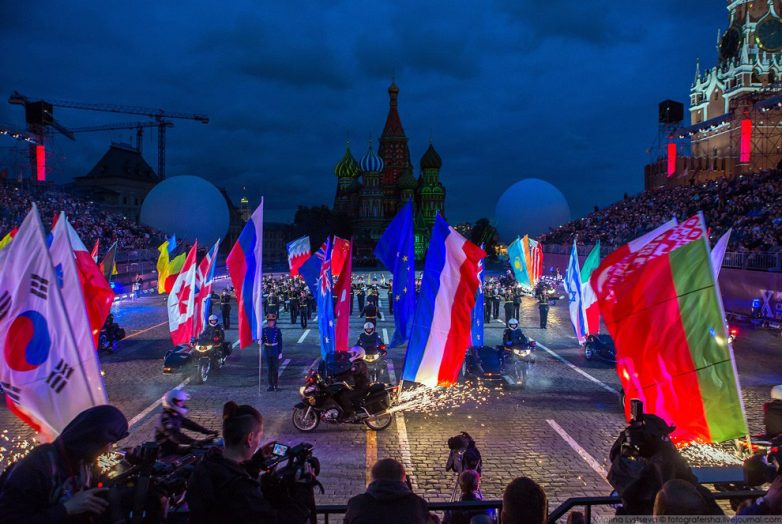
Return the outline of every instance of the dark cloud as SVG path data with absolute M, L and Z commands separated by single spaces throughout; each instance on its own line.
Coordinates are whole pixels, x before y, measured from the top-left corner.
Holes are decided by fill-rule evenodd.
M 0 46 L 6 50 L 0 82 L 0 100 L 15 90 L 31 95 L 80 101 L 134 104 L 210 115 L 209 125 L 179 119 L 168 134 L 167 174 L 200 175 L 227 189 L 237 201 L 244 186 L 254 202 L 264 193 L 269 220 L 291 220 L 297 204 L 332 204 L 336 182 L 332 169 L 343 153 L 345 137 L 351 136 L 354 156 L 363 155 L 370 135 L 377 139 L 388 111 L 387 87 L 393 74 L 400 88 L 400 111 L 416 169 L 430 137 L 443 160 L 442 179 L 447 187 L 447 216 L 454 222 L 492 215 L 497 197 L 514 182 L 525 177 L 543 178 L 563 190 L 575 217 L 642 188 L 645 151 L 655 141 L 657 101 L 668 98 L 686 101 L 697 56 L 705 67 L 713 65 L 715 28 L 727 26 L 726 7 L 707 0 L 646 2 L 495 0 L 485 2 L 392 0 L 271 3 L 243 0 L 219 4 L 198 0 L 182 4 L 147 0 L 110 6 L 98 1 L 68 2 L 0 2 Z M 96 163 L 111 141 L 129 142 L 131 130 L 85 136 L 73 143 L 55 135 L 51 142 L 51 176 L 62 183 L 83 174 Z M 55 108 L 57 118 L 68 127 L 135 120 L 139 117 Z M 0 166 L 24 165 L 24 154 L 7 141 L 0 144 Z M 0 105 L 0 121 L 24 127 L 20 106 Z M 144 157 L 156 167 L 156 133 L 150 129 L 144 137 Z

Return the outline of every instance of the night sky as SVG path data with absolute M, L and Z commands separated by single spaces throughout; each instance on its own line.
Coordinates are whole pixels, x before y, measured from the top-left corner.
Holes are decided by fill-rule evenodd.
M 0 79 L 0 123 L 24 127 L 23 107 L 4 103 L 14 89 L 29 96 L 88 102 L 121 103 L 208 114 L 210 124 L 178 120 L 168 134 L 167 175 L 198 175 L 226 188 L 237 203 L 242 185 L 247 185 L 253 202 L 266 195 L 266 219 L 291 222 L 296 205 L 332 204 L 337 180 L 332 171 L 349 137 L 357 159 L 382 131 L 388 108 L 387 89 L 393 75 L 400 89 L 399 108 L 417 174 L 419 160 L 431 137 L 444 162 L 440 177 L 447 189 L 446 212 L 451 223 L 493 216 L 496 200 L 509 184 L 530 176 L 553 182 L 566 196 L 575 217 L 642 189 L 646 149 L 655 142 L 657 102 L 670 97 L 686 103 L 697 56 L 702 68 L 714 66 L 716 31 L 728 25 L 725 0 L 657 0 L 638 2 L 555 0 L 488 0 L 477 2 L 366 1 L 222 2 L 191 0 L 187 2 L 0 2 L 0 46 L 3 50 Z M 76 143 L 56 135 L 49 160 L 51 179 L 61 183 L 88 172 L 112 141 L 129 142 L 133 130 L 79 136 Z M 55 118 L 68 127 L 136 120 L 140 117 L 55 108 Z M 21 160 L 9 149 L 16 143 L 0 136 L 0 168 Z M 143 156 L 156 169 L 156 130 L 148 129 Z

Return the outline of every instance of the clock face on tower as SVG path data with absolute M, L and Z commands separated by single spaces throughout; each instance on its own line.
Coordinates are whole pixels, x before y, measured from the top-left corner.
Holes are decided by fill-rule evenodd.
M 721 39 L 719 49 L 720 58 L 724 60 L 725 59 L 733 58 L 737 56 L 742 40 L 742 34 L 740 30 L 735 27 L 730 27 L 725 33 Z
M 755 32 L 755 41 L 760 48 L 766 51 L 775 52 L 782 49 L 782 19 L 769 16 L 760 21 L 756 27 Z

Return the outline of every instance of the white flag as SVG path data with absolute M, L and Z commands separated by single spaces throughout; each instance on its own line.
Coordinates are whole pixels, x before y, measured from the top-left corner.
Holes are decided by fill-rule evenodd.
M 100 366 L 83 293 L 75 252 L 71 240 L 71 227 L 64 212 L 62 212 L 52 232 L 52 242 L 49 249 L 66 311 L 85 373 L 86 378 L 89 382 L 98 404 L 108 404 L 108 399 L 100 371 Z
M 44 434 L 56 435 L 80 412 L 90 407 L 105 403 L 105 391 L 92 389 L 94 382 L 82 361 L 76 339 L 73 334 L 59 284 L 63 279 L 56 274 L 46 243 L 37 209 L 34 205 L 22 224 L 14 241 L 8 249 L 0 276 L 0 346 L 3 350 L 3 364 L 0 368 L 0 382 L 7 397 L 38 422 Z
M 181 270 L 168 296 L 167 303 L 169 326 L 172 342 L 176 345 L 188 343 L 199 334 L 194 333 L 194 325 L 193 318 L 195 314 L 196 275 L 197 269 L 196 264 L 197 242 L 195 242 L 189 253 Z
M 565 288 L 568 294 L 570 316 L 576 337 L 581 345 L 585 342 L 587 333 L 585 313 L 583 305 L 583 298 L 580 271 L 575 238 L 573 244 L 571 251 L 569 262 L 564 281 Z
M 711 259 L 715 280 L 718 279 L 720 271 L 729 240 L 730 235 L 732 231 L 732 227 L 720 238 L 711 250 Z

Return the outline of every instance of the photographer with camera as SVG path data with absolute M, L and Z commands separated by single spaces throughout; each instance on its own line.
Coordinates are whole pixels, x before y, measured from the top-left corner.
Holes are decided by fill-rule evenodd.
M 288 524 L 307 523 L 312 515 L 314 499 L 312 492 L 316 472 L 304 471 L 305 465 L 297 470 L 291 484 L 286 486 L 288 497 L 266 497 L 260 481 L 270 476 L 280 479 L 273 473 L 268 473 L 260 480 L 259 474 L 272 456 L 273 442 L 259 449 L 263 434 L 263 418 L 259 411 L 249 405 L 238 405 L 230 400 L 223 408 L 223 437 L 225 445 L 222 453 L 216 450 L 205 458 L 195 469 L 188 485 L 187 500 L 190 512 L 190 522 L 194 524 L 220 522 L 243 523 L 283 523 Z
M 20 461 L 8 467 L 0 478 L 0 519 L 4 524 L 21 523 L 26 524 L 71 522 L 74 516 L 101 515 L 110 504 L 105 497 L 106 488 L 92 488 L 96 477 L 94 469 L 97 457 L 110 450 L 111 445 L 128 436 L 128 424 L 124 415 L 114 406 L 102 405 L 90 408 L 77 415 L 63 430 L 53 443 L 39 445 Z
M 609 457 L 611 464 L 607 479 L 622 499 L 622 507 L 616 510 L 618 515 L 652 515 L 655 499 L 662 486 L 669 480 L 678 479 L 686 481 L 695 487 L 703 496 L 709 515 L 724 515 L 708 490 L 699 484 L 685 459 L 681 456 L 668 436 L 675 430 L 675 426 L 670 426 L 661 418 L 653 414 L 643 413 L 643 403 L 634 398 L 631 402 L 632 417 L 630 424 L 620 435 L 612 446 Z

